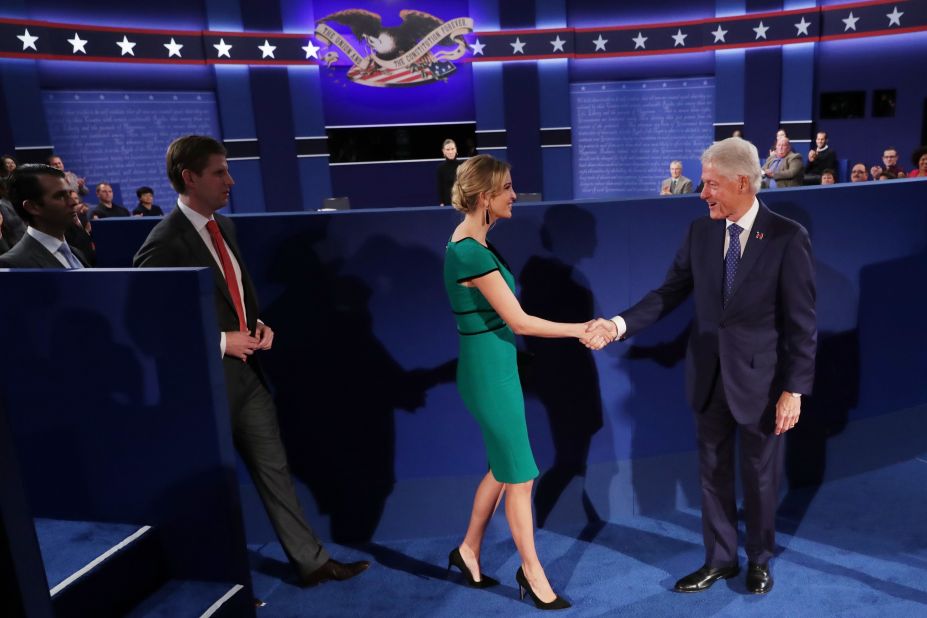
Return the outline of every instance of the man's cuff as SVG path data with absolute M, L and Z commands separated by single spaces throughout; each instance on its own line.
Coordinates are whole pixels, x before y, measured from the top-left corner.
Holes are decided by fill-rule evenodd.
M 220 332 L 220 359 L 224 357 L 226 348 L 226 332 Z
M 616 325 L 617 331 L 617 338 L 620 339 L 622 338 L 627 330 L 626 324 L 624 320 L 621 316 L 616 316 L 610 319 Z

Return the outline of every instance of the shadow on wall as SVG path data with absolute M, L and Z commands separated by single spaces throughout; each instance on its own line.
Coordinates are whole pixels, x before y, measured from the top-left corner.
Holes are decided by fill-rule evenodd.
M 603 412 L 598 374 L 592 352 L 576 340 L 529 337 L 523 340 L 530 355 L 530 366 L 523 387 L 541 402 L 547 413 L 555 452 L 553 465 L 540 476 L 534 498 L 538 526 L 542 527 L 569 484 L 575 477 L 585 477 L 591 439 L 603 426 Z M 541 241 L 547 255 L 530 257 L 519 276 L 522 306 L 528 314 L 559 322 L 585 322 L 595 316 L 594 300 L 587 281 L 575 268 L 580 260 L 594 256 L 596 244 L 595 218 L 590 214 L 574 205 L 553 206 L 546 211 L 541 229 Z M 601 520 L 584 485 L 581 505 L 588 523 Z M 587 243 L 576 243 L 577 238 L 589 239 Z
M 270 266 L 276 284 L 283 287 L 282 293 L 264 312 L 268 324 L 287 325 L 286 335 L 274 341 L 274 352 L 263 360 L 275 392 L 284 439 L 292 472 L 309 487 L 321 511 L 331 518 L 331 538 L 338 543 L 363 543 L 372 539 L 395 483 L 395 409 L 412 412 L 424 405 L 426 391 L 436 384 L 454 379 L 456 360 L 429 370 L 405 371 L 374 334 L 370 307 L 372 288 L 361 278 L 344 273 L 347 262 L 325 263 L 320 259 L 315 246 L 327 238 L 325 227 L 291 237 L 280 244 Z M 394 266 L 403 249 L 392 241 L 372 239 L 368 240 L 384 252 L 380 258 Z M 435 268 L 417 260 L 405 264 L 404 276 L 414 278 L 419 269 Z

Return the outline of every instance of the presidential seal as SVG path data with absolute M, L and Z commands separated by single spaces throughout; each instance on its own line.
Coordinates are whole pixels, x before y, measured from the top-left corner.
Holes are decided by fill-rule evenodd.
M 456 69 L 452 61 L 461 57 L 468 49 L 462 35 L 473 31 L 473 20 L 464 16 L 445 22 L 430 14 L 415 10 L 403 10 L 398 13 L 403 22 L 397 26 L 383 27 L 381 15 L 362 9 L 350 9 L 331 14 L 319 20 L 316 25 L 315 37 L 323 46 L 333 48 L 323 56 L 329 66 L 338 59 L 340 50 L 353 64 L 346 76 L 357 84 L 378 87 L 414 86 L 448 78 Z M 360 51 L 329 24 L 337 24 L 348 28 L 360 47 Z

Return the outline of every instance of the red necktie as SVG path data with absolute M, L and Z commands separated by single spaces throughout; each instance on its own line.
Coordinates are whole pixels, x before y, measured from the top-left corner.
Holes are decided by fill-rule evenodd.
M 243 308 L 235 271 L 231 259 L 227 250 L 216 221 L 210 219 L 205 226 L 208 231 L 221 263 L 229 293 L 232 299 L 239 321 L 240 332 L 249 332 L 245 319 Z

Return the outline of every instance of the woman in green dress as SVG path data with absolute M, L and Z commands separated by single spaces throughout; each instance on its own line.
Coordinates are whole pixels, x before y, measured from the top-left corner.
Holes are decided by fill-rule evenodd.
M 514 293 L 514 277 L 498 252 L 487 241 L 487 233 L 497 220 L 511 218 L 516 195 L 512 187 L 510 166 L 487 155 L 477 155 L 460 166 L 452 192 L 452 205 L 465 215 L 447 245 L 444 269 L 445 287 L 456 319 L 460 343 L 457 383 L 463 401 L 480 426 L 486 448 L 490 469 L 477 488 L 466 537 L 449 555 L 449 567 L 457 566 L 473 587 L 488 587 L 499 583 L 480 572 L 479 561 L 481 544 L 488 522 L 504 493 L 506 497 L 505 512 L 522 563 L 515 576 L 523 599 L 528 592 L 538 609 L 560 609 L 571 607 L 568 602 L 553 592 L 535 551 L 531 499 L 532 484 L 538 472 L 528 439 L 523 395 L 517 371 L 515 335 L 577 338 L 588 347 L 599 350 L 611 337 L 598 331 L 587 332 L 587 323 L 568 324 L 548 321 L 524 313 Z

